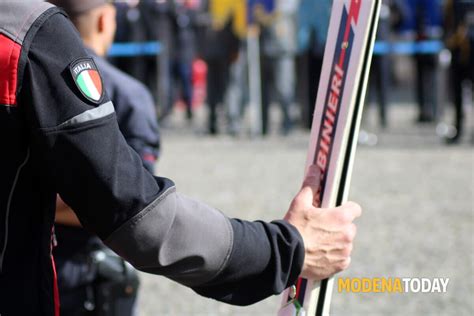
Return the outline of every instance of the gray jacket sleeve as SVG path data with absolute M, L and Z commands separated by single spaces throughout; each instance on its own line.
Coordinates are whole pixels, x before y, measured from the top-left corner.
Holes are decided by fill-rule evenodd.
M 300 273 L 304 259 L 304 245 L 301 237 L 295 228 L 285 221 L 265 222 L 251 222 L 228 218 L 218 211 L 204 204 L 177 193 L 173 186 L 151 204 L 113 233 L 105 242 L 110 247 L 133 264 L 136 268 L 145 272 L 164 275 L 180 283 L 191 287 L 201 295 L 236 305 L 248 305 L 280 292 L 295 282 Z
M 203 284 L 215 278 L 223 269 L 230 256 L 233 244 L 233 231 L 229 219 L 218 211 L 211 208 L 206 205 L 177 193 L 174 186 L 165 192 L 141 212 L 124 224 L 105 240 L 106 244 L 138 269 L 146 272 L 164 275 L 178 282 L 188 286 L 195 286 Z

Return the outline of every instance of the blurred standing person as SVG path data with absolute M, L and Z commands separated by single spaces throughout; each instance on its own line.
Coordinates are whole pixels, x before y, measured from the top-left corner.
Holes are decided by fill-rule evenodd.
M 172 85 L 171 93 L 169 95 L 170 99 L 168 104 L 172 107 L 176 99 L 174 87 L 181 86 L 181 95 L 186 108 L 186 119 L 191 122 L 193 116 L 192 109 L 192 97 L 193 93 L 192 78 L 192 68 L 194 59 L 196 55 L 196 40 L 195 19 L 196 11 L 200 5 L 197 0 L 173 0 L 174 4 L 174 13 L 173 26 L 174 42 L 173 49 L 170 53 L 171 61 L 170 66 Z
M 326 40 L 327 36 L 332 5 L 332 0 L 301 0 L 298 12 L 298 51 L 303 54 L 298 78 L 301 82 L 299 86 L 303 94 L 301 102 L 305 105 L 303 111 L 304 123 L 307 128 L 311 129 L 313 119 L 313 115 L 321 71 Z
M 292 127 L 290 108 L 294 102 L 295 98 L 295 58 L 297 50 L 296 28 L 297 28 L 296 14 L 298 9 L 299 0 L 276 0 L 271 4 L 266 4 L 265 13 L 260 13 L 257 17 L 262 27 L 261 38 L 261 55 L 262 99 L 262 132 L 264 135 L 268 133 L 268 113 L 270 104 L 272 100 L 270 96 L 273 92 L 275 96 L 275 100 L 279 103 L 282 111 L 282 120 L 280 128 L 281 133 L 285 135 L 289 133 Z
M 441 40 L 442 30 L 441 12 L 442 8 L 440 0 L 405 0 L 407 11 L 407 15 L 402 23 L 402 30 L 407 36 L 412 38 L 417 42 L 428 40 Z M 436 82 L 437 62 L 437 54 L 429 54 L 417 51 L 414 56 L 416 64 L 416 96 L 419 109 L 417 122 L 430 122 L 434 121 L 437 111 L 436 87 L 438 83 Z
M 248 69 L 247 48 L 246 41 L 242 38 L 240 41 L 240 48 L 236 60 L 232 62 L 230 66 L 229 81 L 225 97 L 225 101 L 227 106 L 228 126 L 228 131 L 230 135 L 237 136 L 241 130 L 241 120 L 244 113 L 245 106 L 248 101 Z
M 138 7 L 143 21 L 147 36 L 147 41 L 159 41 L 161 50 L 157 56 L 143 56 L 140 58 L 146 61 L 147 68 L 147 81 L 144 82 L 155 95 L 158 105 L 158 115 L 162 121 L 171 111 L 173 104 L 170 103 L 172 90 L 171 73 L 170 73 L 172 53 L 175 49 L 174 30 L 173 26 L 174 16 L 174 4 L 173 0 L 163 0 L 159 1 L 151 0 L 141 0 Z
M 57 245 L 53 252 L 57 263 L 58 281 L 62 315 L 82 315 L 87 312 L 93 315 L 103 315 L 105 308 L 114 311 L 114 315 L 132 315 L 138 284 L 137 275 L 132 269 L 121 263 L 121 259 L 109 253 L 99 239 L 83 229 L 74 213 L 58 196 L 55 225 Z M 120 129 L 128 144 L 139 154 L 146 169 L 152 173 L 159 153 L 160 141 L 152 97 L 143 84 L 115 68 L 104 59 L 113 40 L 116 27 L 115 16 L 115 8 L 105 0 L 91 0 L 86 2 L 79 0 L 51 0 L 51 2 L 65 9 L 79 32 L 95 63 L 102 74 L 104 87 L 114 104 Z M 127 295 L 116 295 L 114 288 L 126 287 L 128 284 L 133 290 Z M 114 279 L 104 275 L 105 271 L 110 270 L 115 274 Z M 99 253 L 107 260 L 95 261 L 95 256 Z M 118 265 L 118 270 L 111 269 L 109 265 Z
M 231 56 L 229 68 L 229 77 L 224 100 L 226 106 L 226 110 L 228 126 L 228 134 L 235 136 L 239 134 L 241 130 L 241 120 L 244 113 L 245 105 L 248 100 L 248 67 L 246 37 L 248 30 L 246 16 L 247 11 L 245 0 L 234 1 L 232 12 L 232 31 L 235 37 L 237 51 Z
M 153 40 L 156 40 L 156 36 L 150 32 L 154 28 L 149 26 L 150 19 L 147 15 L 150 10 L 150 3 L 146 1 L 130 0 L 125 1 L 114 2 L 117 12 L 117 31 L 115 37 L 115 42 L 124 42 L 141 43 Z M 113 58 L 113 63 L 120 69 L 146 85 L 156 96 L 155 78 L 156 74 L 154 70 L 156 66 L 155 58 L 147 56 L 127 56 L 125 57 L 117 57 Z
M 445 139 L 449 143 L 458 143 L 463 133 L 463 122 L 464 118 L 463 99 L 463 83 L 468 80 L 471 81 L 471 85 L 474 84 L 474 1 L 460 0 L 449 0 L 445 6 L 445 15 L 446 47 L 450 50 L 452 55 L 451 66 L 451 87 L 454 101 L 455 111 L 455 122 L 456 134 Z
M 384 51 L 379 54 L 374 54 L 372 64 L 370 71 L 368 97 L 373 100 L 377 96 L 377 104 L 379 107 L 379 112 L 380 124 L 382 128 L 387 128 L 387 115 L 388 95 L 390 83 L 390 56 L 388 51 Z M 379 22 L 377 32 L 377 40 L 386 44 L 390 41 L 391 21 L 390 19 L 391 15 L 391 11 L 389 3 L 389 0 L 383 0 L 381 8 Z
M 208 67 L 207 76 L 207 104 L 209 109 L 208 122 L 208 132 L 212 135 L 218 134 L 218 129 L 217 106 L 223 102 L 229 79 L 229 68 L 231 63 L 237 58 L 239 50 L 239 38 L 235 35 L 245 22 L 245 0 L 209 0 L 207 4 L 210 17 L 207 29 L 204 36 L 206 45 L 203 49 L 203 55 Z
M 228 128 L 228 132 L 230 135 L 237 136 L 241 130 L 241 120 L 244 113 L 245 106 L 248 101 L 249 96 L 248 75 L 248 55 L 246 38 L 248 30 L 246 18 L 246 2 L 241 0 L 235 8 L 233 32 L 237 39 L 239 48 L 236 57 L 232 58 L 229 71 L 229 80 L 225 97 L 225 101 L 227 108 Z

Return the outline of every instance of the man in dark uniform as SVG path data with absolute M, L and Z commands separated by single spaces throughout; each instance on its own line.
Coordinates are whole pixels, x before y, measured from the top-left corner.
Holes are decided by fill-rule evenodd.
M 154 177 L 143 167 L 140 157 L 128 146 L 119 130 L 113 105 L 103 88 L 100 74 L 93 60 L 84 48 L 73 26 L 59 9 L 41 1 L 0 1 L 0 143 L 4 154 L 0 156 L 0 299 L 0 315 L 59 315 L 59 305 L 53 258 L 51 254 L 51 235 L 54 218 L 56 191 L 72 207 L 85 228 L 95 233 L 112 249 L 142 271 L 162 275 L 191 288 L 201 295 L 232 304 L 243 305 L 254 303 L 276 293 L 293 284 L 299 275 L 311 279 L 320 280 L 348 267 L 355 233 L 354 219 L 361 214 L 360 207 L 354 202 L 330 210 L 313 207 L 313 201 L 318 189 L 319 171 L 315 166 L 309 168 L 303 187 L 292 202 L 284 220 L 269 222 L 251 222 L 229 218 L 207 205 L 178 193 L 173 182 L 165 177 Z
M 173 25 L 174 43 L 172 51 L 169 52 L 171 56 L 171 62 L 170 69 L 173 87 L 168 105 L 173 106 L 176 99 L 175 92 L 179 92 L 186 108 L 186 117 L 188 121 L 192 121 L 193 113 L 192 109 L 193 85 L 192 81 L 193 71 L 193 62 L 196 56 L 196 19 L 197 9 L 191 0 L 173 0 L 173 9 L 174 13 L 173 20 Z M 176 86 L 180 87 L 180 91 L 174 91 Z
M 106 0 L 51 0 L 50 2 L 64 9 L 78 30 L 85 45 L 101 73 L 105 90 L 113 101 L 120 130 L 128 143 L 139 155 L 145 167 L 150 173 L 154 173 L 154 167 L 159 151 L 159 136 L 157 120 L 152 97 L 143 84 L 114 67 L 103 58 L 113 41 L 116 28 L 116 11 L 114 6 Z M 79 222 L 71 209 L 58 198 L 55 231 L 57 245 L 53 250 L 57 268 L 59 292 L 61 303 L 61 315 L 82 315 L 87 311 L 95 310 L 95 315 L 106 306 L 99 306 L 100 303 L 107 304 L 109 310 L 120 304 L 120 315 L 130 315 L 133 308 L 136 291 L 118 298 L 110 297 L 106 302 L 100 299 L 102 288 L 106 283 L 110 288 L 111 280 L 102 276 L 101 265 L 113 264 L 120 259 L 116 258 L 98 263 L 91 259 L 102 251 L 103 246 L 99 239 L 80 227 Z M 126 282 L 132 278 L 130 276 L 120 281 Z M 123 270 L 127 266 L 118 264 Z M 123 271 L 130 275 L 134 271 Z M 118 311 L 114 311 L 114 315 L 118 315 Z
M 400 27 L 407 38 L 418 42 L 422 42 L 428 40 L 439 40 L 442 34 L 441 21 L 441 0 L 405 0 L 399 4 L 403 7 L 404 15 Z M 417 52 L 413 55 L 416 65 L 416 85 L 415 89 L 419 112 L 417 121 L 421 123 L 427 123 L 432 122 L 436 119 L 438 108 L 438 101 L 435 93 L 437 84 L 436 79 L 437 68 L 438 66 L 436 54 L 428 54 L 421 52 Z
M 463 88 L 464 82 L 468 80 L 474 83 L 474 1 L 462 0 L 450 0 L 445 3 L 445 25 L 446 47 L 451 50 L 452 58 L 450 72 L 451 72 L 450 83 L 453 100 L 453 104 L 455 108 L 455 117 L 454 124 L 457 132 L 451 136 L 447 136 L 445 140 L 449 144 L 459 143 L 463 134 L 464 116 L 464 110 L 463 105 L 464 101 L 463 94 Z

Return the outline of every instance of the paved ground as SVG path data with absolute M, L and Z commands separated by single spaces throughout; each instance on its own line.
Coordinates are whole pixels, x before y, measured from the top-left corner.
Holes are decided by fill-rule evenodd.
M 372 293 L 347 294 L 333 293 L 332 314 L 337 315 L 474 315 L 474 285 L 473 281 L 474 255 L 473 211 L 474 200 L 473 147 L 466 141 L 461 146 L 444 146 L 434 134 L 435 126 L 415 127 L 413 123 L 414 113 L 409 106 L 393 106 L 391 116 L 391 127 L 385 131 L 379 131 L 374 127 L 370 116 L 366 119 L 365 128 L 377 132 L 379 145 L 372 147 L 360 146 L 356 157 L 350 198 L 364 206 L 364 215 L 359 221 L 358 237 L 351 267 L 340 275 L 346 277 L 449 277 L 448 293 L 444 294 L 394 294 Z M 178 112 L 173 119 L 173 128 L 164 129 L 163 157 L 159 164 L 159 173 L 174 179 L 180 191 L 206 201 L 230 215 L 252 220 L 262 218 L 268 220 L 282 217 L 300 184 L 309 135 L 305 132 L 298 131 L 285 138 L 274 135 L 264 140 L 249 141 L 245 136 L 237 140 L 227 136 L 216 137 L 198 136 L 188 130 L 202 130 L 200 125 L 190 128 L 181 120 L 182 114 Z M 199 297 L 189 290 L 163 278 L 143 274 L 140 304 L 141 315 L 275 315 L 281 299 L 274 297 L 252 307 L 238 308 L 221 304 Z

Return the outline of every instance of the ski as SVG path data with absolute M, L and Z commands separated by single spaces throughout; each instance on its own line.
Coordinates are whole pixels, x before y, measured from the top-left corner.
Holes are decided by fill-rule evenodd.
M 317 164 L 321 170 L 321 180 L 317 205 L 324 208 L 339 206 L 347 200 L 354 158 L 364 101 L 373 48 L 376 32 L 381 0 L 334 0 L 331 15 L 315 109 L 305 172 L 311 164 Z M 282 305 L 278 313 L 279 316 L 329 315 L 333 283 L 333 278 L 317 282 L 300 278 L 295 286 L 283 292 Z

